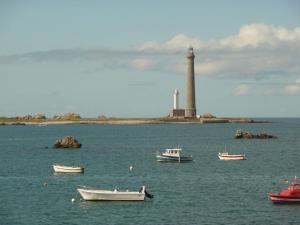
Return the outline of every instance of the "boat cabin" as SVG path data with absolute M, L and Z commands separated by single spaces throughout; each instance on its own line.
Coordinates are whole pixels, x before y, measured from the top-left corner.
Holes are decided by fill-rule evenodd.
M 222 156 L 228 156 L 229 155 L 228 152 L 220 152 L 219 155 Z
M 293 182 L 288 189 L 291 190 L 300 190 L 300 183 L 295 183 Z
M 295 196 L 300 197 L 300 184 L 298 183 L 292 183 L 288 188 L 284 189 L 278 193 L 280 194 L 278 195 L 285 196 L 291 196 L 289 197 Z
M 181 148 L 175 148 L 173 149 L 166 149 L 164 153 L 161 155 L 167 156 L 180 157 Z

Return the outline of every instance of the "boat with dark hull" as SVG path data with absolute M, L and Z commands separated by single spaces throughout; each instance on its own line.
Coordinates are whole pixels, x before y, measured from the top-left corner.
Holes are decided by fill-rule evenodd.
M 193 157 L 190 155 L 191 156 L 183 155 L 182 153 L 182 149 L 180 148 L 173 148 L 171 149 L 166 149 L 165 152 L 161 153 L 158 152 L 156 156 L 156 160 L 159 162 L 189 162 L 193 161 Z
M 269 195 L 270 200 L 274 203 L 288 204 L 291 203 L 300 203 L 300 180 L 295 177 L 294 181 L 291 182 L 289 187 L 282 190 L 278 193 L 276 193 L 270 192 Z

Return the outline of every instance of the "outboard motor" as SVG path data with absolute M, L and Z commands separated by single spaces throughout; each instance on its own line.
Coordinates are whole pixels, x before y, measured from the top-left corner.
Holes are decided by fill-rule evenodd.
M 153 195 L 149 193 L 145 190 L 145 196 L 151 199 L 154 198 L 154 195 Z
M 154 198 L 154 195 L 151 194 L 146 191 L 145 186 L 142 186 L 139 191 L 139 193 L 145 193 L 145 196 L 151 199 Z
M 145 189 L 145 186 L 142 186 L 139 191 L 139 193 L 144 193 Z

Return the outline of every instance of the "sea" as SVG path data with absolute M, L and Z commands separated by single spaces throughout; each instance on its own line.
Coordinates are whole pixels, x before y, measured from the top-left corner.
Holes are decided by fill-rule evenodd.
M 206 224 L 258 224 L 271 225 L 300 224 L 300 205 L 275 205 L 267 198 L 270 191 L 279 191 L 287 186 L 286 180 L 300 175 L 300 118 L 267 119 L 270 123 L 228 124 L 166 124 L 144 125 L 90 125 L 86 124 L 64 125 L 50 125 L 43 127 L 35 125 L 17 126 L 12 125 L 0 126 L 0 225 L 57 225 L 61 224 L 90 225 L 96 224 L 111 225 L 179 225 Z M 154 199 L 147 199 L 142 202 L 91 202 L 81 200 L 77 190 L 78 185 L 97 187 L 104 189 L 137 190 L 144 184 L 148 192 L 154 195 Z M 156 151 L 179 146 L 185 153 L 193 155 L 194 159 L 193 163 L 160 163 L 155 160 Z M 278 136 L 278 139 L 258 140 L 243 140 L 233 139 L 237 128 L 255 133 L 265 132 Z M 82 143 L 82 148 L 70 150 L 52 148 L 54 141 L 68 135 L 73 136 Z M 54 174 L 52 168 L 55 163 L 66 165 L 82 165 L 85 169 L 85 174 Z M 238 161 L 220 161 L 217 157 L 218 152 L 224 151 L 225 147 L 229 153 L 245 153 L 248 160 Z

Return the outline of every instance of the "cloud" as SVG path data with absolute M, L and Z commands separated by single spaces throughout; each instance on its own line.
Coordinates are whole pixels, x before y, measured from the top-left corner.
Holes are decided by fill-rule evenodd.
M 293 30 L 289 30 L 283 27 L 276 27 L 271 25 L 261 24 L 251 24 L 249 25 L 245 25 L 241 27 L 239 33 L 236 35 L 225 38 L 219 41 L 220 47 L 226 47 L 236 49 L 238 49 L 250 47 L 255 48 L 264 47 L 268 47 L 275 48 L 286 43 L 299 42 L 300 38 L 300 28 L 296 28 Z
M 96 70 L 102 70 L 103 68 L 114 69 L 118 68 L 142 71 L 159 71 L 165 73 L 185 74 L 186 68 L 186 61 L 185 56 L 187 47 L 193 46 L 196 55 L 195 62 L 195 71 L 196 75 L 204 76 L 223 77 L 262 79 L 270 78 L 272 76 L 278 76 L 293 77 L 300 73 L 300 66 L 299 62 L 300 54 L 300 26 L 292 29 L 265 24 L 248 24 L 241 27 L 237 33 L 220 39 L 213 39 L 205 40 L 199 37 L 191 37 L 182 33 L 177 34 L 164 42 L 158 42 L 155 40 L 143 43 L 137 47 L 126 50 L 104 49 L 60 49 L 45 51 L 34 52 L 5 56 L 0 56 L 0 64 L 31 63 L 45 63 L 49 62 L 64 63 L 92 62 L 97 65 Z M 286 88 L 292 90 L 293 87 Z
M 181 33 L 176 35 L 175 36 L 163 44 L 160 44 L 154 41 L 147 42 L 141 45 L 138 49 L 143 50 L 168 50 L 186 49 L 191 46 L 192 46 L 195 48 L 201 48 L 204 46 L 204 42 L 201 39 L 197 38 L 192 38 L 187 36 L 187 35 Z
M 225 62 L 220 60 L 221 61 L 209 61 L 201 63 L 196 64 L 195 66 L 195 70 L 197 74 L 202 75 L 207 75 L 216 74 L 222 71 L 226 65 L 226 63 Z
M 140 70 L 145 70 L 150 69 L 153 65 L 152 61 L 148 60 L 150 59 L 140 58 L 135 58 L 137 59 L 133 59 L 129 64 L 134 68 Z
M 118 59 L 122 59 L 130 57 L 135 57 L 140 54 L 139 52 L 130 50 L 125 50 L 99 49 L 83 49 L 77 48 L 75 49 L 58 49 L 52 50 L 31 52 L 22 54 L 18 54 L 5 56 L 0 56 L 0 63 L 2 64 L 17 63 L 38 62 L 38 63 L 43 62 L 61 62 L 63 63 L 68 62 L 72 62 L 85 61 L 94 62 L 101 61 L 106 63 L 110 62 L 113 64 L 119 63 Z M 112 59 L 116 60 L 118 61 L 112 61 Z
M 238 96 L 247 95 L 249 92 L 249 86 L 245 84 L 242 84 L 238 86 L 233 90 L 233 95 Z
M 267 78 L 273 75 L 292 75 L 299 74 L 300 70 L 299 57 L 300 59 L 300 26 L 294 29 L 290 29 L 264 24 L 250 24 L 242 26 L 237 34 L 220 39 L 212 39 L 204 41 L 203 39 L 195 37 L 189 37 L 184 34 L 178 34 L 169 40 L 163 43 L 152 41 L 141 45 L 138 49 L 145 52 L 154 52 L 158 53 L 165 52 L 173 52 L 181 57 L 182 62 L 187 46 L 193 46 L 196 54 L 195 65 L 195 70 L 197 75 L 207 76 L 242 77 L 251 77 L 257 79 Z M 185 64 L 176 62 L 176 67 L 178 72 L 183 73 Z
M 199 38 L 195 37 L 189 37 L 184 34 L 178 34 L 169 40 L 164 43 L 160 43 L 153 41 L 147 42 L 143 44 L 138 48 L 141 50 L 174 50 L 185 49 L 192 45 L 195 49 L 202 50 L 221 50 L 219 49 L 227 50 L 229 49 L 234 50 L 251 49 L 256 49 L 261 47 L 266 48 L 277 48 L 284 45 L 295 44 L 300 45 L 300 27 L 290 30 L 284 27 L 276 27 L 272 25 L 264 24 L 250 24 L 248 25 L 243 25 L 239 31 L 236 35 L 232 35 L 219 40 L 212 39 L 205 41 Z
M 159 43 L 152 41 L 148 42 L 147 42 L 143 44 L 139 47 L 139 50 L 150 50 L 148 49 L 155 50 L 159 50 L 161 47 Z
M 295 83 L 291 84 L 285 86 L 285 92 L 289 94 L 295 94 L 299 92 L 300 92 L 300 79 L 298 79 Z

